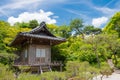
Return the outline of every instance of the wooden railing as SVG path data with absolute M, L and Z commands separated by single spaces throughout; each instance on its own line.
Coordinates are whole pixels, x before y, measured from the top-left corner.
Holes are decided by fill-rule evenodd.
M 39 62 L 41 61 L 37 61 L 33 62 L 29 65 L 46 65 L 57 66 L 62 65 L 62 61 L 57 61 L 49 62 L 45 63 L 47 62 L 43 63 Z
M 30 65 L 28 62 L 16 60 L 14 61 L 14 65 L 26 65 L 35 66 L 40 65 L 44 65 L 57 66 L 62 65 L 62 62 L 60 61 L 55 61 L 47 63 L 42 63 L 38 61 L 30 63 Z

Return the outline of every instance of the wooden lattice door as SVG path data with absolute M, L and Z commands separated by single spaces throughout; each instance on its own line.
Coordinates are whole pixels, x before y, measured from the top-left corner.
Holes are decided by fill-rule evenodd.
M 46 53 L 45 49 L 37 48 L 36 51 L 36 56 L 37 62 L 41 63 L 45 63 Z

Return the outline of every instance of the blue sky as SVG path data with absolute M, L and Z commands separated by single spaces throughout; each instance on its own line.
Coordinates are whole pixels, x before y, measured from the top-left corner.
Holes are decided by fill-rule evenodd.
M 85 25 L 95 25 L 93 26 L 103 28 L 104 26 L 114 14 L 120 10 L 120 0 L 1 0 L 0 3 L 0 20 L 4 20 L 8 22 L 12 25 L 16 22 L 28 22 L 30 20 L 34 19 L 38 20 L 39 24 L 42 21 L 44 21 L 49 24 L 54 24 L 58 25 L 69 24 L 69 23 L 72 19 L 77 18 L 83 19 Z

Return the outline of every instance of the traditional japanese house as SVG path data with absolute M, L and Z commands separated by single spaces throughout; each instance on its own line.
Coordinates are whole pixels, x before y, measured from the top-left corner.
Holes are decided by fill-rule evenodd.
M 14 47 L 21 49 L 15 52 L 15 54 L 16 54 L 20 57 L 14 61 L 14 66 L 21 66 L 19 65 L 27 66 L 31 66 L 29 67 L 34 68 L 36 67 L 38 71 L 43 72 L 43 66 L 47 66 L 49 69 L 50 70 L 51 70 L 51 66 L 60 66 L 61 69 L 62 63 L 60 62 L 56 62 L 58 61 L 51 62 L 51 46 L 53 46 L 61 43 L 66 41 L 67 40 L 63 38 L 59 38 L 55 36 L 51 33 L 49 31 L 46 26 L 45 22 L 42 22 L 39 26 L 33 29 L 29 32 L 21 32 L 17 34 L 17 35 L 10 45 Z

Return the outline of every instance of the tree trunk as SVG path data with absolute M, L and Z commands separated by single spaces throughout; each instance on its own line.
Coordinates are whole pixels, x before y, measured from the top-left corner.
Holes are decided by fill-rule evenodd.
M 96 50 L 95 48 L 94 52 L 96 56 L 98 64 L 98 68 L 100 68 L 100 61 L 98 55 L 96 51 Z
M 115 54 L 114 53 L 115 65 L 117 64 L 117 58 Z

